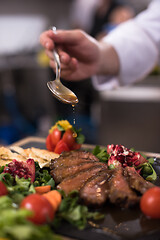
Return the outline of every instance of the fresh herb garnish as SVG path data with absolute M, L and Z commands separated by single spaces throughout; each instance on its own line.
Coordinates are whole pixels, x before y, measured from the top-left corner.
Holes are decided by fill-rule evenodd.
M 141 164 L 143 165 L 138 166 L 138 168 L 141 168 L 140 174 L 144 177 L 143 178 L 147 180 L 148 181 L 155 181 L 157 179 L 157 175 L 152 165 L 153 165 L 155 161 L 153 157 L 147 158 L 147 156 L 145 154 L 141 153 L 142 156 L 147 159 L 148 162 Z
M 157 179 L 157 175 L 151 163 L 150 162 L 146 162 L 148 163 L 145 163 L 141 166 L 142 168 L 141 172 L 143 173 L 141 173 L 144 178 L 148 181 L 155 181 Z
M 8 173 L 1 173 L 0 176 L 0 181 L 3 181 L 7 187 L 9 194 L 9 198 L 10 196 L 14 203 L 18 204 L 22 201 L 24 197 L 32 193 L 35 193 L 35 190 L 32 183 L 30 178 L 27 179 L 23 178 L 19 178 L 18 176 L 14 177 L 12 176 Z
M 101 147 L 97 145 L 93 150 L 92 153 L 102 162 L 107 162 L 109 158 L 109 154 L 107 152 L 106 148 L 101 148 Z
M 81 128 L 79 129 L 75 129 L 73 126 L 73 131 L 77 134 L 76 141 L 78 144 L 83 144 L 85 140 L 85 137 L 82 133 L 82 129 Z
M 98 212 L 90 212 L 88 208 L 86 206 L 79 204 L 79 196 L 77 191 L 73 191 L 67 196 L 64 195 L 64 193 L 62 193 L 63 195 L 63 199 L 60 206 L 53 223 L 55 228 L 56 227 L 59 226 L 60 223 L 65 220 L 74 226 L 81 230 L 85 228 L 87 224 L 87 220 L 92 218 L 96 220 L 104 218 L 104 215 Z
M 14 182 L 14 178 L 10 175 L 12 174 L 6 173 L 1 173 L 0 176 L 0 181 L 4 182 L 7 186 L 12 186 Z
M 58 130 L 63 131 L 65 131 L 65 129 L 59 124 L 57 124 L 57 126 Z
M 37 161 L 35 164 L 36 169 L 35 176 L 34 186 L 36 187 L 37 186 L 51 185 L 51 189 L 53 189 L 55 186 L 55 182 L 50 174 L 48 169 L 47 168 L 45 169 L 46 168 L 41 169 Z

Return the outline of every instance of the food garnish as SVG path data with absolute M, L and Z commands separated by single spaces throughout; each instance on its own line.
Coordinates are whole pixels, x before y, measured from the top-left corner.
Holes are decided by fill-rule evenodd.
M 133 149 L 129 149 L 120 144 L 121 145 L 117 145 L 111 144 L 112 145 L 107 145 L 107 148 L 96 146 L 92 151 L 94 155 L 98 157 L 100 161 L 105 162 L 108 166 L 109 169 L 113 169 L 117 167 L 122 167 L 124 168 L 128 166 L 130 167 L 134 167 L 138 173 L 142 175 L 145 179 L 149 181 L 153 181 L 157 179 L 157 175 L 152 165 L 154 163 L 154 159 L 152 158 L 147 159 L 147 157 Z
M 50 172 L 48 168 L 40 168 L 39 163 L 37 162 L 35 162 L 36 169 L 35 174 L 35 179 L 34 184 L 33 182 L 34 187 L 43 186 L 50 185 L 51 187 L 52 190 L 55 186 L 55 182 L 51 175 L 50 176 Z
M 31 210 L 31 217 L 30 215 L 27 219 L 32 222 L 38 225 L 40 225 L 48 223 L 52 221 L 54 217 L 54 211 L 52 206 L 48 200 L 43 196 L 39 194 L 35 193 L 36 194 L 31 194 L 26 197 L 22 200 L 20 204 L 20 208 L 29 210 L 30 212 Z
M 72 129 L 72 125 L 70 124 L 68 120 L 60 120 L 56 122 L 54 126 L 53 125 L 49 131 L 49 133 L 52 133 L 53 130 L 57 128 L 60 130 L 65 131 L 69 129 Z
M 49 191 L 46 193 L 42 195 L 49 201 L 53 208 L 55 212 L 57 211 L 60 205 L 62 200 L 62 196 L 61 196 L 60 192 L 59 192 L 56 190 L 51 190 L 53 191 Z
M 81 129 L 76 129 L 66 120 L 58 120 L 55 125 L 51 127 L 51 128 L 47 137 L 46 138 L 46 148 L 50 151 L 60 154 L 65 151 L 68 151 L 66 152 L 73 150 L 80 149 L 82 144 L 84 143 L 85 138 L 83 134 L 81 133 Z
M 87 206 L 79 204 L 79 196 L 78 191 L 73 191 L 67 196 L 63 193 L 65 192 L 61 192 L 63 198 L 57 213 L 55 217 L 55 219 L 53 223 L 55 227 L 59 226 L 61 223 L 64 220 L 68 222 L 74 226 L 81 230 L 85 228 L 87 224 L 87 220 L 90 219 L 99 220 L 104 218 L 104 216 L 103 214 L 96 211 L 90 212 Z
M 0 196 L 3 196 L 8 194 L 8 191 L 6 186 L 5 185 L 1 180 L 0 182 Z
M 102 162 L 107 162 L 109 158 L 109 154 L 107 153 L 107 149 L 103 147 L 103 148 L 97 145 L 93 150 L 92 153 Z
M 159 219 L 160 217 L 160 187 L 153 187 L 145 192 L 143 196 L 141 197 L 140 204 L 141 211 L 148 217 L 156 219 Z
M 51 191 L 51 185 L 47 185 L 43 186 L 39 186 L 35 187 L 35 189 L 36 193 L 40 194 L 44 194 L 50 191 Z
M 13 160 L 13 161 L 8 164 L 8 165 L 4 167 L 3 173 L 8 173 L 12 175 L 13 177 L 18 176 L 19 178 L 23 178 L 22 177 L 26 179 L 30 178 L 32 183 L 33 181 L 34 183 L 35 175 L 35 164 L 33 159 L 27 159 L 27 161 L 26 162 L 22 161 Z

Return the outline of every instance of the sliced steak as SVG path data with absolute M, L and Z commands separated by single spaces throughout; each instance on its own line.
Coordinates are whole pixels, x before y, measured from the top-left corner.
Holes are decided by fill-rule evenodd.
M 50 173 L 54 179 L 57 185 L 59 183 L 67 177 L 71 176 L 81 171 L 85 171 L 83 170 L 88 169 L 94 166 L 101 165 L 102 165 L 102 166 L 107 168 L 107 165 L 105 163 L 99 162 L 87 161 L 85 161 L 81 163 L 76 165 L 68 166 L 66 168 L 66 166 L 53 169 Z
M 103 205 L 106 201 L 108 198 L 109 191 L 108 180 L 111 176 L 112 175 L 114 170 L 113 171 L 111 170 L 105 169 L 101 171 L 95 176 L 95 175 L 90 178 L 84 185 L 81 189 L 80 192 L 80 197 L 84 202 L 85 204 L 90 205 Z
M 109 180 L 108 182 L 110 190 L 109 192 L 109 196 L 110 202 L 115 204 L 121 207 L 125 207 L 126 208 L 136 204 L 139 200 L 139 199 L 135 192 L 130 188 L 128 183 L 126 179 L 123 175 L 123 168 L 120 167 L 115 170 L 112 176 Z
M 147 181 L 140 175 L 139 174 L 135 169 L 134 167 L 126 167 L 124 170 L 124 174 L 127 178 L 129 185 L 132 189 L 134 189 L 142 194 L 143 194 L 150 188 L 154 187 L 154 183 L 153 185 L 152 183 Z
M 69 152 L 65 152 L 62 154 L 61 154 L 59 158 L 52 160 L 50 166 L 51 170 L 55 168 L 58 168 L 62 166 L 70 166 L 82 163 L 86 161 L 94 161 L 92 162 L 98 161 L 99 163 L 99 159 L 91 153 L 90 152 L 82 151 L 73 151 Z
M 93 159 L 97 160 L 98 158 L 90 152 L 86 151 L 77 150 L 74 150 L 69 152 L 64 152 L 60 155 L 64 157 L 72 156 L 86 159 Z
M 99 161 L 99 159 L 89 152 L 83 151 L 73 151 L 69 152 L 66 152 L 60 155 L 60 157 L 54 160 L 51 160 L 50 168 L 51 170 L 51 174 L 57 184 L 57 189 L 63 190 L 67 195 L 74 190 L 78 190 L 80 194 L 80 198 L 88 205 L 97 205 L 99 206 L 103 204 L 109 199 L 110 202 L 119 206 L 127 208 L 136 204 L 139 202 L 140 197 L 139 195 L 144 193 L 148 189 L 154 186 L 152 183 L 148 182 L 141 177 L 137 172 L 134 167 L 124 167 L 126 168 L 119 167 L 115 169 L 111 170 L 108 169 L 106 164 Z
M 102 165 L 97 165 L 83 171 L 81 171 L 71 176 L 66 178 L 58 185 L 57 184 L 57 189 L 59 189 L 63 190 L 66 194 L 67 196 L 71 191 L 76 190 L 78 190 L 79 191 L 83 186 L 88 179 L 95 175 L 104 168 Z

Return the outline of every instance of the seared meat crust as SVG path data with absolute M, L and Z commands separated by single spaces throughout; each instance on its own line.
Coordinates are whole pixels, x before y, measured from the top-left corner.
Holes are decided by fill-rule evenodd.
M 104 163 L 100 162 L 86 161 L 86 160 L 83 162 L 75 165 L 69 166 L 64 166 L 64 167 L 62 166 L 58 168 L 53 169 L 50 173 L 51 173 L 52 176 L 57 184 L 61 182 L 64 179 L 77 173 L 78 172 L 83 171 L 90 168 L 94 166 L 100 165 L 106 167 L 106 165 Z
M 102 165 L 97 165 L 90 168 L 75 174 L 64 179 L 57 187 L 57 188 L 62 190 L 67 194 L 74 190 L 78 190 L 79 191 L 83 186 L 88 179 L 95 175 L 104 168 L 103 167 Z
M 142 176 L 138 174 L 134 167 L 126 167 L 124 170 L 124 176 L 126 176 L 130 187 L 135 190 L 141 193 L 142 194 L 143 194 L 150 188 L 154 187 L 154 183 L 153 185 L 152 183 L 145 180 Z
M 112 170 L 104 169 L 103 170 L 99 172 L 96 176 L 94 176 L 89 179 L 88 180 L 81 189 L 80 192 L 80 198 L 88 205 L 101 205 L 105 203 L 108 198 L 109 192 L 109 188 L 108 181 L 110 177 L 111 177 L 113 172 Z
M 120 206 L 123 207 L 128 207 L 136 204 L 139 200 L 139 198 L 134 191 L 130 188 L 128 183 L 126 179 L 123 175 L 123 168 L 121 167 L 116 169 L 115 169 L 114 173 L 113 173 L 111 178 L 109 182 L 108 181 L 109 187 L 109 196 L 110 202 Z
M 99 159 L 91 153 L 90 152 L 80 151 L 72 151 L 70 152 L 65 152 L 60 155 L 60 157 L 55 159 L 51 160 L 50 168 L 52 169 L 61 167 L 62 166 L 70 166 L 82 163 L 86 161 L 94 161 L 92 162 L 98 161 L 99 163 Z

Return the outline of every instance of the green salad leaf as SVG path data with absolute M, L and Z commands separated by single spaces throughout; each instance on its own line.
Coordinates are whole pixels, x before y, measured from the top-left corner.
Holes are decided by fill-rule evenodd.
M 85 228 L 87 224 L 87 220 L 91 218 L 96 220 L 104 218 L 104 215 L 99 213 L 100 212 L 90 212 L 88 208 L 86 206 L 79 204 L 79 196 L 77 191 L 73 191 L 67 196 L 66 197 L 63 193 L 63 199 L 60 206 L 53 223 L 55 227 L 59 226 L 60 223 L 64 220 L 68 222 L 74 226 L 81 230 Z
M 106 148 L 101 148 L 101 147 L 97 145 L 93 150 L 92 153 L 102 162 L 107 162 L 109 158 L 109 154 L 107 152 Z
M 157 175 L 151 163 L 149 162 L 145 163 L 142 165 L 142 176 L 148 181 L 155 181 L 157 179 Z
M 14 178 L 10 175 L 12 174 L 6 173 L 1 173 L 0 176 L 0 181 L 4 182 L 7 186 L 12 186 L 14 183 Z
M 16 183 L 15 184 L 12 189 L 9 186 L 9 195 L 0 197 L 0 238 L 6 238 L 12 240 L 35 240 L 33 239 L 43 240 L 47 239 L 50 240 L 54 239 L 55 240 L 61 240 L 61 238 L 57 235 L 55 235 L 49 225 L 38 226 L 28 221 L 27 219 L 31 214 L 31 212 L 25 209 L 19 209 L 17 204 L 14 203 L 18 202 L 17 197 L 20 201 L 24 197 L 26 189 L 31 187 L 28 183 L 30 182 L 25 179 L 17 179 Z M 15 191 L 14 193 L 14 189 L 16 189 Z M 26 183 L 26 188 L 25 186 Z
M 141 165 L 137 167 L 142 169 L 141 170 L 140 174 L 142 175 L 145 180 L 150 181 L 155 181 L 157 179 L 157 175 L 155 170 L 154 169 L 152 165 L 153 165 L 155 161 L 153 157 L 147 158 L 147 156 L 145 154 L 141 153 L 142 156 L 146 159 L 147 159 L 147 162 L 142 164 L 143 165 Z
M 12 204 L 13 204 L 12 199 L 7 196 L 1 196 L 0 199 L 0 212 L 5 209 L 9 209 L 13 207 Z
M 36 169 L 35 176 L 34 187 L 39 186 L 47 185 L 51 185 L 52 190 L 55 186 L 55 182 L 50 174 L 48 169 L 46 168 L 41 169 L 37 161 L 35 164 Z
M 7 186 L 8 192 L 9 190 L 9 195 L 12 199 L 14 203 L 18 204 L 22 201 L 24 197 L 30 194 L 35 193 L 35 190 L 32 183 L 31 182 L 30 178 L 28 179 L 22 178 L 18 178 L 18 177 L 17 175 L 14 179 L 14 184 L 12 186 L 10 185 Z
M 0 220 L 0 237 L 5 238 L 7 238 L 11 240 L 32 240 L 36 239 L 41 240 L 46 240 L 44 239 L 52 240 L 54 239 L 61 240 L 61 238 L 54 234 L 50 228 L 50 227 L 46 225 L 40 226 L 35 225 L 30 222 L 26 219 L 32 213 L 25 209 L 5 208 L 1 209 Z

